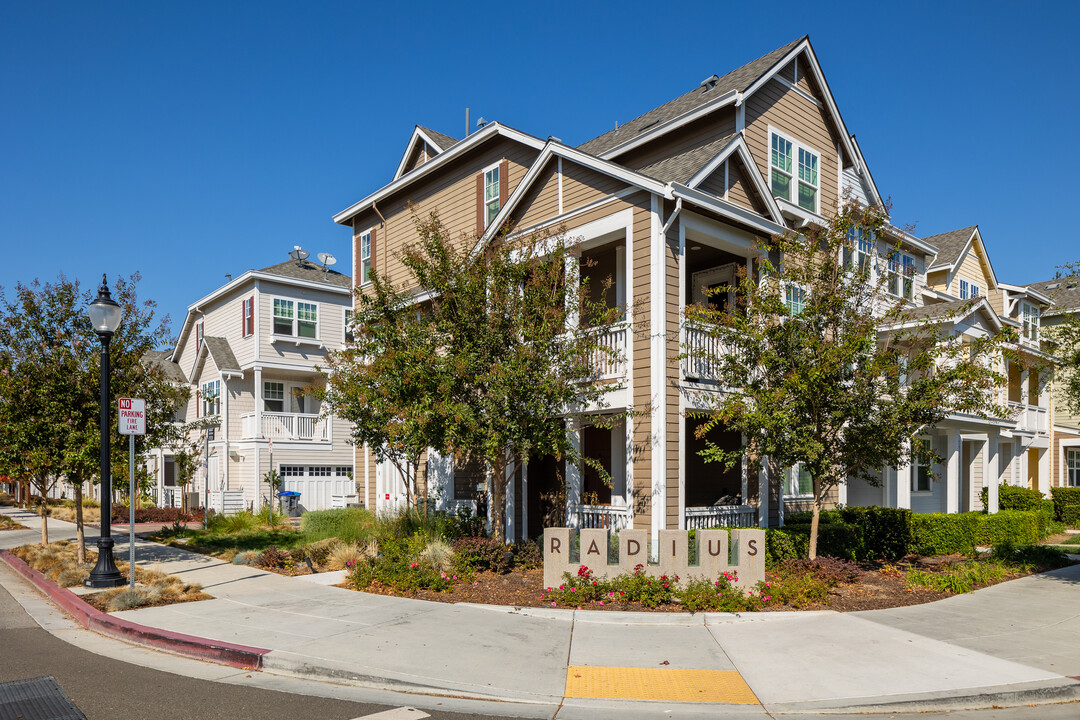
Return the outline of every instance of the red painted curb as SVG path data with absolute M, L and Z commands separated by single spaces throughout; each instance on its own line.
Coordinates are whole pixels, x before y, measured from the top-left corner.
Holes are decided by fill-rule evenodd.
M 186 656 L 245 669 L 262 669 L 262 655 L 268 654 L 270 650 L 214 640 L 150 627 L 112 616 L 96 609 L 65 588 L 59 586 L 8 551 L 4 550 L 0 552 L 0 558 L 86 627 L 102 634 L 138 644 Z

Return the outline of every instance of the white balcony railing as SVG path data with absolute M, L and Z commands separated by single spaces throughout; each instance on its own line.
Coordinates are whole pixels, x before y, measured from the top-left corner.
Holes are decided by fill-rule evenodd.
M 599 344 L 602 348 L 594 352 L 591 365 L 597 369 L 597 373 L 600 379 L 611 379 L 624 378 L 626 371 L 627 343 L 627 329 L 625 325 L 615 325 L 605 328 L 597 329 Z
M 249 413 L 241 416 L 243 439 L 264 438 L 278 440 L 291 440 L 317 442 L 332 442 L 332 424 L 329 418 L 323 418 L 315 414 L 283 413 L 263 412 L 261 416 L 261 428 L 256 427 L 256 413 Z
M 578 528 L 622 530 L 628 527 L 630 518 L 629 509 L 625 507 L 598 505 L 579 505 L 570 505 L 570 514 L 573 525 Z
M 685 529 L 701 529 L 721 527 L 752 527 L 757 525 L 757 507 L 750 505 L 733 505 L 729 506 L 689 507 L 685 508 Z
M 719 339 L 687 322 L 684 326 L 683 351 L 683 374 L 686 379 L 712 381 L 716 381 L 716 370 L 713 359 L 724 354 L 724 347 Z
M 1049 422 L 1048 409 L 1045 407 L 1009 401 L 1008 405 L 1010 412 L 1016 419 L 1016 431 L 1042 433 L 1049 433 Z

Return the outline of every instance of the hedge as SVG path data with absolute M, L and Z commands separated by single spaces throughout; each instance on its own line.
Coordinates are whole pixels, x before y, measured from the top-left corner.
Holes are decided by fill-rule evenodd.
M 1004 543 L 1021 544 L 1034 544 L 1048 535 L 1050 517 L 1041 509 L 1036 511 L 1003 510 L 995 514 L 987 514 L 979 511 L 959 514 L 922 514 L 914 516 L 914 536 L 913 551 L 924 555 L 960 553 L 970 554 L 978 546 L 996 546 Z
M 1054 516 L 1056 520 L 1072 527 L 1080 527 L 1080 487 L 1053 487 L 1051 491 L 1052 501 L 1054 508 Z
M 852 560 L 898 559 L 909 553 L 913 536 L 912 525 L 912 514 L 911 510 L 871 506 L 822 511 L 819 523 L 818 554 Z M 808 542 L 812 513 L 802 512 L 787 516 L 784 530 L 805 536 Z
M 998 490 L 998 504 L 999 510 L 1039 511 L 1043 507 L 1044 497 L 1040 491 L 1030 488 L 1002 483 Z M 984 509 L 988 508 L 988 489 L 984 487 L 981 491 L 981 502 Z

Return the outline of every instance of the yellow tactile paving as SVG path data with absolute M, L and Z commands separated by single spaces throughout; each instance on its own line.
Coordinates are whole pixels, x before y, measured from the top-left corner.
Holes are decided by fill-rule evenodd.
M 623 699 L 744 704 L 758 704 L 758 700 L 737 671 L 698 670 L 694 669 L 570 666 L 568 669 L 565 696 L 579 698 Z

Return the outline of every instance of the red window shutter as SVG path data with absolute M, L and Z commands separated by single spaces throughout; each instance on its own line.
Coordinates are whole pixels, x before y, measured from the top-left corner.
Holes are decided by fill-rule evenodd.
M 484 187 L 484 174 L 481 172 L 476 175 L 476 233 L 478 237 L 484 234 L 485 227 Z

